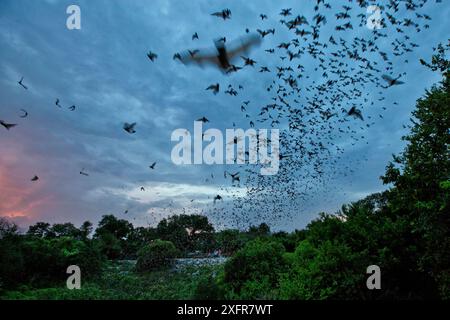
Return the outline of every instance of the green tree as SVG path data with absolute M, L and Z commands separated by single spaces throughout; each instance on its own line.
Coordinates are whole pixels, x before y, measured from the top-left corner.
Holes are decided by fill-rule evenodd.
M 49 223 L 41 222 L 37 222 L 37 223 L 29 227 L 28 232 L 27 230 L 27 235 L 34 237 L 40 238 L 44 238 L 54 236 L 51 232 L 51 227 Z
M 135 258 L 139 249 L 150 243 L 158 238 L 157 232 L 155 228 L 151 228 L 137 227 L 132 230 L 127 239 L 127 252 L 129 252 L 131 257 Z
M 234 229 L 229 229 L 218 232 L 215 236 L 216 242 L 216 247 L 221 249 L 222 253 L 226 255 L 230 255 L 234 253 L 243 247 L 248 240 L 247 234 L 238 230 Z
M 18 233 L 18 226 L 4 218 L 0 217 L 0 292 L 4 289 L 12 286 L 17 283 L 23 281 L 24 275 L 24 258 L 21 251 L 21 238 Z
M 279 275 L 283 270 L 285 266 L 283 256 L 285 249 L 280 243 L 258 238 L 258 239 L 249 242 L 226 262 L 224 269 L 223 280 L 227 298 L 256 299 L 268 299 L 276 297 L 277 293 L 278 281 Z
M 49 232 L 53 237 L 66 237 L 79 238 L 80 236 L 80 230 L 77 228 L 71 223 L 66 223 L 62 224 L 53 224 Z
M 401 155 L 395 156 L 393 161 L 388 166 L 385 174 L 382 178 L 384 183 L 394 185 L 389 194 L 389 204 L 393 214 L 399 217 L 398 224 L 407 225 L 411 236 L 410 248 L 414 250 L 414 255 L 416 262 L 415 268 L 429 274 L 434 280 L 439 288 L 442 297 L 450 298 L 450 209 L 449 205 L 450 165 L 450 97 L 449 62 L 445 57 L 445 48 L 439 45 L 438 52 L 433 58 L 431 64 L 423 63 L 433 69 L 441 71 L 443 75 L 443 79 L 441 83 L 432 87 L 417 103 L 413 116 L 410 134 L 402 138 L 409 143 Z
M 94 235 L 94 239 L 98 240 L 102 251 L 109 259 L 115 259 L 128 258 L 134 254 L 128 250 L 127 243 L 129 237 L 133 231 L 133 225 L 129 222 L 122 219 L 118 219 L 112 215 L 104 215 L 99 223 Z
M 323 242 L 317 247 L 311 244 L 308 240 L 303 240 L 295 251 L 292 270 L 287 276 L 281 277 L 280 286 L 280 297 L 283 299 L 299 299 L 303 300 L 308 299 L 349 299 L 362 298 L 357 295 L 364 284 L 366 259 L 363 253 L 353 252 L 349 246 L 340 242 L 332 242 L 328 240 Z
M 157 227 L 158 236 L 162 239 L 173 242 L 178 249 L 185 252 L 194 251 L 196 250 L 205 251 L 211 250 L 214 246 L 214 228 L 205 216 L 197 215 L 175 215 L 161 221 Z
M 0 240 L 4 238 L 17 235 L 18 227 L 17 225 L 7 220 L 6 218 L 0 217 Z
M 262 237 L 269 236 L 270 234 L 270 228 L 266 223 L 262 223 L 258 226 L 250 226 L 248 232 L 248 233 L 251 237 L 252 238 Z
M 146 271 L 157 270 L 161 269 L 166 268 L 172 265 L 174 260 L 179 253 L 173 243 L 169 241 L 165 241 L 157 239 L 151 243 L 145 246 L 138 251 L 138 257 L 136 266 L 136 270 L 141 271 Z
M 88 239 L 89 235 L 92 233 L 93 229 L 93 225 L 91 222 L 87 221 L 86 221 L 81 225 L 80 230 L 80 236 L 82 240 L 84 240 Z

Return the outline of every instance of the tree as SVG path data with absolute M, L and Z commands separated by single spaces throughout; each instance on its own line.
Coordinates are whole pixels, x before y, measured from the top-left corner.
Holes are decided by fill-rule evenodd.
M 27 234 L 31 236 L 40 238 L 44 238 L 52 236 L 52 235 L 50 228 L 50 224 L 48 223 L 42 222 L 38 222 L 34 225 L 30 226 L 28 232 L 27 230 Z
M 0 240 L 8 237 L 13 236 L 17 234 L 18 229 L 17 225 L 13 223 L 2 217 L 0 217 Z
M 143 246 L 150 244 L 154 240 L 158 238 L 157 232 L 155 228 L 151 228 L 137 227 L 132 230 L 127 239 L 126 246 L 126 251 L 129 253 L 131 257 L 135 258 L 140 248 L 145 247 Z
M 214 277 L 210 273 L 209 275 L 201 277 L 196 286 L 195 291 L 192 298 L 194 300 L 217 300 L 222 298 L 223 293 L 220 287 L 217 283 Z
M 248 243 L 248 236 L 244 232 L 240 232 L 239 230 L 228 229 L 219 232 L 215 234 L 216 242 L 216 247 L 222 250 L 222 254 L 229 255 L 233 254 L 244 246 L 247 241 Z
M 294 252 L 297 246 L 301 241 L 305 239 L 306 234 L 305 236 L 306 231 L 304 230 L 298 231 L 300 230 L 295 230 L 294 232 L 290 233 L 284 231 L 280 231 L 272 234 L 273 239 L 274 239 L 278 241 L 283 245 L 287 252 Z
M 158 235 L 163 239 L 173 242 L 178 249 L 182 251 L 193 251 L 197 250 L 204 251 L 212 249 L 214 244 L 214 239 L 213 235 L 214 231 L 214 227 L 210 223 L 207 217 L 199 215 L 183 215 L 175 215 L 163 220 L 158 224 L 157 229 Z
M 427 272 L 434 280 L 439 288 L 442 297 L 450 298 L 450 207 L 449 203 L 450 179 L 450 76 L 449 68 L 450 63 L 446 56 L 446 49 L 440 45 L 431 63 L 421 62 L 433 70 L 442 72 L 443 76 L 442 82 L 427 91 L 424 98 L 418 100 L 412 119 L 411 133 L 404 137 L 408 144 L 402 154 L 394 157 L 393 161 L 387 166 L 386 173 L 382 178 L 384 183 L 394 185 L 389 194 L 389 201 L 392 212 L 399 217 L 398 224 L 408 225 L 411 241 L 410 247 L 414 248 L 416 264 L 415 269 Z
M 99 223 L 94 235 L 95 239 L 99 240 L 102 252 L 110 259 L 128 258 L 134 254 L 127 249 L 127 241 L 134 229 L 131 223 L 122 219 L 118 219 L 112 215 L 104 215 Z
M 364 284 L 364 267 L 366 262 L 364 252 L 352 252 L 351 248 L 342 242 L 326 240 L 316 247 L 307 240 L 305 240 L 300 243 L 295 252 L 292 268 L 290 273 L 282 277 L 280 283 L 280 297 L 283 299 L 312 299 L 316 300 L 321 299 L 354 299 L 359 298 L 358 293 Z
M 79 238 L 80 236 L 80 230 L 77 228 L 71 223 L 66 223 L 62 224 L 53 224 L 49 232 L 53 237 L 66 237 Z
M 129 222 L 127 220 L 119 219 L 112 215 L 104 215 L 100 221 L 97 228 L 95 232 L 95 236 L 98 237 L 105 233 L 109 233 L 113 235 L 118 239 L 122 239 L 125 240 L 133 229 L 133 225 Z
M 169 241 L 165 241 L 157 239 L 151 243 L 145 246 L 138 251 L 138 257 L 136 265 L 136 270 L 141 271 L 146 271 L 157 270 L 169 267 L 173 264 L 173 261 L 179 253 L 173 243 Z
M 93 225 L 91 222 L 87 221 L 86 221 L 81 225 L 80 230 L 80 236 L 82 240 L 84 240 L 88 239 L 89 235 L 92 233 L 93 229 Z
M 13 223 L 4 218 L 0 217 L 0 292 L 3 288 L 7 288 L 18 282 L 22 281 L 24 272 L 24 258 L 20 250 L 21 240 L 17 232 L 19 228 Z
M 253 238 L 260 237 L 264 237 L 270 235 L 270 228 L 266 223 L 262 223 L 258 226 L 250 226 L 248 232 L 251 236 Z
M 254 299 L 268 299 L 276 297 L 279 275 L 285 267 L 283 258 L 284 248 L 280 243 L 258 238 L 249 242 L 226 262 L 224 269 L 223 280 L 227 293 L 225 298 Z
M 415 244 L 407 224 L 392 213 L 388 201 L 388 192 L 370 195 L 366 198 L 344 206 L 339 214 L 333 215 L 322 214 L 319 218 L 311 222 L 305 230 L 305 238 L 296 249 L 295 254 L 290 260 L 291 266 L 287 274 L 282 277 L 281 286 L 281 297 L 292 299 L 415 299 L 436 297 L 432 279 L 428 277 L 426 273 L 411 267 L 416 259 Z M 379 265 L 382 271 L 382 290 L 368 291 L 365 285 L 365 271 L 368 265 Z

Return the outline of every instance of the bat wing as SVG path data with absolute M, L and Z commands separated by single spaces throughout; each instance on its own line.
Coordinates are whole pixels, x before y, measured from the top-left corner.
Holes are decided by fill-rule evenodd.
M 247 52 L 254 46 L 258 46 L 261 42 L 261 38 L 259 35 L 255 34 L 248 37 L 242 38 L 240 41 L 239 45 L 234 48 L 229 50 L 228 52 L 228 56 L 229 60 L 232 60 L 237 57 Z
M 181 54 L 181 59 L 180 59 L 183 64 L 189 64 L 193 63 L 202 66 L 210 64 L 210 65 L 214 65 L 219 66 L 220 64 L 217 55 L 213 54 L 205 53 L 198 53 L 194 55 L 192 55 L 188 52 L 184 52 L 186 53 Z
M 392 81 L 393 80 L 390 76 L 386 75 L 382 75 L 382 79 L 383 79 L 388 82 Z

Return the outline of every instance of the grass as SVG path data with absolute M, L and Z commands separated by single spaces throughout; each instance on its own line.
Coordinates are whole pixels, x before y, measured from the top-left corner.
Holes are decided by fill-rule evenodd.
M 0 299 L 9 300 L 167 300 L 171 299 L 176 300 L 188 300 L 194 297 L 198 283 L 204 279 L 218 274 L 223 266 L 213 266 L 189 267 L 177 272 L 170 270 L 154 271 L 146 273 L 136 273 L 133 269 L 133 265 L 126 263 L 110 263 L 99 278 L 83 281 L 80 290 L 68 290 L 63 282 L 58 287 L 44 288 L 32 288 L 23 286 L 15 291 L 10 291 L 1 295 Z

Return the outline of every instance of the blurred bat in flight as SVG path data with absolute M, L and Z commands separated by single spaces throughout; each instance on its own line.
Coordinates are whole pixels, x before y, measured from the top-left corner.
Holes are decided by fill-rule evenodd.
M 227 73 L 238 70 L 240 69 L 232 64 L 233 60 L 248 52 L 253 47 L 258 46 L 261 42 L 261 37 L 255 34 L 253 35 L 247 36 L 235 41 L 226 47 L 224 41 L 220 39 L 215 41 L 215 52 L 211 52 L 211 50 L 191 50 L 184 53 L 180 54 L 180 61 L 184 64 L 196 64 L 202 67 L 205 65 L 210 65 L 218 67 L 222 72 Z

